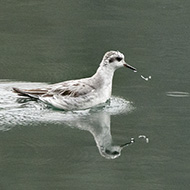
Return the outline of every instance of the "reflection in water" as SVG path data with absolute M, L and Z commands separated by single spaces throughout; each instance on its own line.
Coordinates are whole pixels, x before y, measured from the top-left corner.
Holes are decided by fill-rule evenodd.
M 84 110 L 78 111 L 68 111 L 66 112 L 58 110 L 49 109 L 47 106 L 40 102 L 32 101 L 26 98 L 18 98 L 16 94 L 11 91 L 11 86 L 30 87 L 34 88 L 37 87 L 42 87 L 45 83 L 17 83 L 2 81 L 0 84 L 0 130 L 6 131 L 17 125 L 28 125 L 44 123 L 63 123 L 69 126 L 88 131 L 93 135 L 95 141 L 101 155 L 106 158 L 111 159 L 117 158 L 121 154 L 121 150 L 125 147 L 134 142 L 132 138 L 130 142 L 128 142 L 122 145 L 113 144 L 112 137 L 110 129 L 110 116 L 123 113 L 127 113 L 133 110 L 131 103 L 121 98 L 113 97 L 111 99 L 108 103 L 99 107 L 95 107 L 91 109 Z
M 122 149 L 132 143 L 133 143 L 133 139 L 131 139 L 131 141 L 122 145 L 117 145 L 113 144 L 112 137 L 110 129 L 110 113 L 101 110 L 93 113 L 92 112 L 88 115 L 82 116 L 83 117 L 79 116 L 78 118 L 73 119 L 69 121 L 65 121 L 66 124 L 72 126 L 74 126 L 80 129 L 88 131 L 93 135 L 95 141 L 101 155 L 109 159 L 113 159 L 118 157 L 119 155 L 120 157 L 121 151 Z

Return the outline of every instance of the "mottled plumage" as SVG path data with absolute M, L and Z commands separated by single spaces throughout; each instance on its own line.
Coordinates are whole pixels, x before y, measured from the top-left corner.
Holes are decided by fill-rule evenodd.
M 112 85 L 112 81 L 115 70 L 119 68 L 124 66 L 136 71 L 135 68 L 127 64 L 124 60 L 124 55 L 118 51 L 108 51 L 104 56 L 96 73 L 92 77 L 76 80 L 72 80 L 54 84 L 48 86 L 42 89 L 26 89 L 24 90 L 16 88 L 13 88 L 14 91 L 20 95 L 38 99 L 57 108 L 68 110 L 74 110 L 90 108 L 90 107 L 95 106 L 99 104 L 104 103 L 111 97 Z

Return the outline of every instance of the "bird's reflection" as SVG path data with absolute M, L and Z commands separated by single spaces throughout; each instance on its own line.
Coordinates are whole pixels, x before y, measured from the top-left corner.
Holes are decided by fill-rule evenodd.
M 110 104 L 105 107 L 104 107 L 97 109 L 91 110 L 87 110 L 83 112 L 76 112 L 72 113 L 72 115 L 69 113 L 66 120 L 63 122 L 66 124 L 73 127 L 73 126 L 77 128 L 82 130 L 89 131 L 93 136 L 99 151 L 102 156 L 108 159 L 114 159 L 120 156 L 123 148 L 133 143 L 135 139 L 131 138 L 132 139 L 128 142 L 123 143 L 125 144 L 120 145 L 114 144 L 112 138 L 111 129 L 110 124 L 111 126 L 111 115 L 119 114 L 119 113 L 123 112 L 127 112 L 131 111 L 131 105 L 126 100 L 127 105 L 126 105 L 125 109 L 117 109 L 123 107 L 124 105 L 120 106 L 117 105 L 116 107 L 110 105 Z M 111 101 L 115 101 L 122 100 L 117 98 L 113 99 L 112 97 Z M 113 104 L 117 102 L 111 102 Z
M 121 145 L 114 144 L 112 138 L 110 123 L 111 117 L 113 115 L 130 112 L 134 109 L 130 102 L 118 97 L 111 97 L 110 101 L 105 104 L 98 107 L 81 111 L 67 112 L 46 107 L 43 103 L 33 101 L 23 98 L 21 99 L 10 91 L 12 85 L 14 84 L 7 82 L 0 82 L 0 89 L 1 95 L 0 100 L 0 130 L 3 131 L 10 130 L 13 126 L 23 125 L 48 123 L 52 123 L 65 124 L 82 130 L 89 131 L 93 136 L 99 151 L 102 156 L 109 159 L 114 159 L 120 156 L 122 149 L 132 143 L 133 143 L 133 139 L 130 141 Z M 23 86 L 27 85 L 36 86 L 32 83 L 24 83 L 23 82 Z M 22 84 L 22 83 L 19 83 L 19 87 Z M 36 84 L 38 86 L 43 84 Z M 17 82 L 13 85 L 16 86 Z
M 131 141 L 126 143 L 122 145 L 117 145 L 113 144 L 110 125 L 110 114 L 106 112 L 99 112 L 97 113 L 91 113 L 91 114 L 87 116 L 81 116 L 69 121 L 65 121 L 64 123 L 70 126 L 73 126 L 79 128 L 79 129 L 89 131 L 93 136 L 99 151 L 102 156 L 109 159 L 114 159 L 120 156 L 121 154 L 121 150 L 125 147 L 134 142 L 132 138 Z

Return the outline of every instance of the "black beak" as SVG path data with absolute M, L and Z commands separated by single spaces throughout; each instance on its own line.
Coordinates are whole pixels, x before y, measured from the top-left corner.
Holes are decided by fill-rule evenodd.
M 133 138 L 131 138 L 131 141 L 124 144 L 120 145 L 121 148 L 123 148 L 134 143 L 135 141 L 135 139 Z
M 126 63 L 123 65 L 128 68 L 129 68 L 135 72 L 137 72 L 136 68 L 135 68 L 132 66 Z

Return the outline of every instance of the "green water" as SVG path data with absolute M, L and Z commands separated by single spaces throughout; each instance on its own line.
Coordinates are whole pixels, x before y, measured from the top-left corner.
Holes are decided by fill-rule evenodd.
M 117 189 L 122 190 L 131 189 L 170 190 L 189 189 L 190 167 L 189 161 L 190 109 L 190 66 L 189 62 L 190 58 L 190 11 L 190 2 L 183 0 L 157 0 L 139 1 L 135 0 L 119 1 L 106 0 L 102 1 L 64 1 L 23 0 L 9 1 L 1 0 L 0 5 L 0 189 L 4 190 L 71 189 L 86 189 L 90 190 L 107 189 Z M 110 102 L 103 107 L 77 112 L 66 112 L 59 110 L 55 110 L 39 102 L 18 98 L 11 90 L 12 86 L 23 88 L 31 88 L 44 86 L 51 83 L 91 76 L 96 71 L 104 53 L 109 50 L 118 50 L 124 53 L 127 62 L 137 68 L 138 72 L 134 73 L 127 69 L 121 69 L 116 71 L 113 83 L 113 96 Z M 133 136 L 135 142 L 121 150 L 120 145 L 129 142 Z M 142 138 L 138 139 L 139 135 L 144 135 L 148 138 L 149 144 Z M 142 80 L 141 75 L 145 77 L 151 76 L 151 80 Z M 113 157 L 108 153 L 116 151 Z

